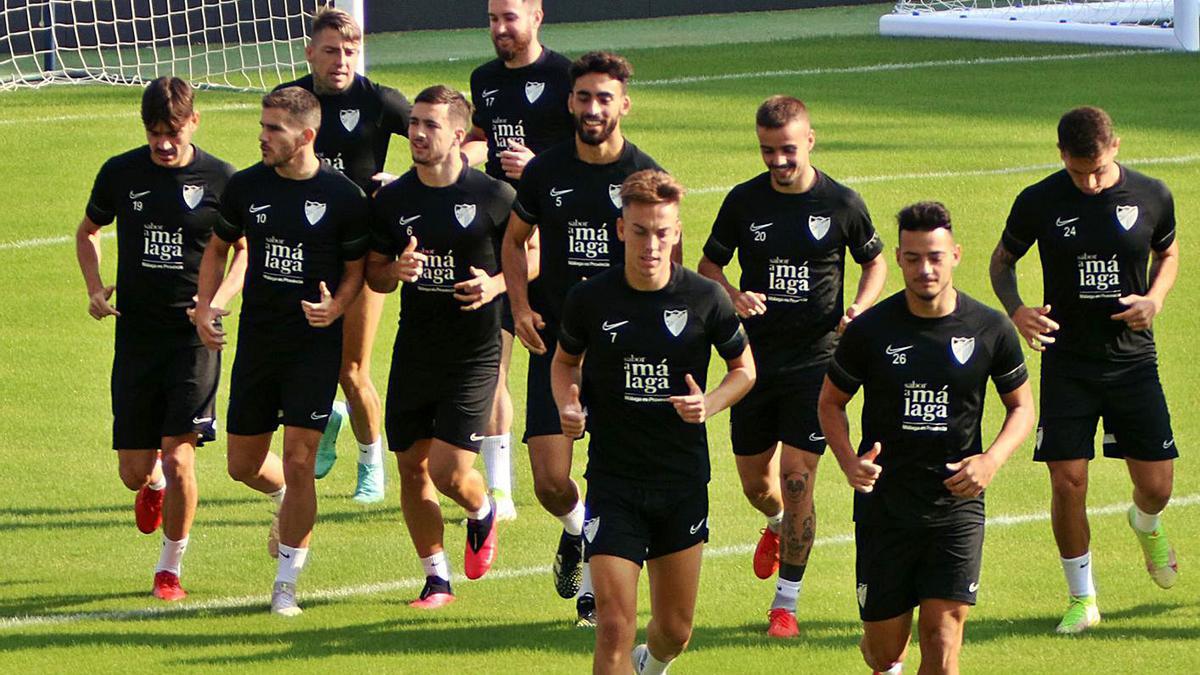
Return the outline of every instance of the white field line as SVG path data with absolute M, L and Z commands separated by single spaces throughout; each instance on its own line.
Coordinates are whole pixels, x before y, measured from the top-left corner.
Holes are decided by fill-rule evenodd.
M 1028 56 L 983 57 L 968 59 L 956 59 L 929 61 L 884 63 L 854 66 L 764 71 L 688 76 L 651 80 L 635 80 L 634 84 L 638 86 L 667 86 L 705 82 L 773 77 L 782 77 L 870 73 L 948 67 L 1067 61 L 1102 58 L 1167 53 L 1159 50 L 1106 50 L 1078 53 Z
M 839 181 L 848 184 L 864 184 L 905 180 L 918 180 L 994 176 L 1053 170 L 1061 167 L 1060 162 L 1012 167 L 958 171 L 919 172 L 868 176 L 854 176 L 839 178 Z M 68 243 L 74 240 L 73 234 L 54 237 L 46 237 L 0 242 L 0 252 L 5 251 L 32 248 Z M 1134 166 L 1148 166 L 1170 164 L 1187 164 L 1200 161 L 1200 154 L 1178 156 L 1122 160 L 1122 163 Z M 708 194 L 729 192 L 733 186 L 713 186 L 689 190 L 689 194 Z M 116 235 L 112 231 L 101 233 L 101 238 L 110 238 Z
M 89 621 L 119 621 L 140 620 L 250 607 L 266 607 L 269 599 L 264 595 L 221 598 L 179 605 L 162 605 L 136 610 L 0 617 L 0 630 L 52 625 L 70 624 Z M 330 589 L 303 592 L 300 598 L 310 601 L 334 601 L 353 597 L 420 589 L 426 580 L 414 577 L 404 579 Z M 986 522 L 989 528 L 1004 527 L 1049 521 L 1049 512 L 989 517 Z M 482 581 L 494 581 L 522 578 L 551 573 L 551 566 L 546 565 L 509 569 L 499 569 L 487 575 Z M 707 548 L 704 553 L 705 558 L 719 558 L 750 554 L 754 549 L 754 544 L 733 545 Z M 1088 509 L 1090 516 L 1106 516 L 1125 512 L 1130 504 L 1125 502 Z M 818 538 L 813 544 L 817 546 L 841 545 L 853 543 L 853 536 L 848 534 Z M 1171 499 L 1171 510 L 1200 504 L 1200 493 Z M 478 583 L 460 579 L 455 583 Z
M 1158 50 L 1105 50 L 1100 51 L 1053 55 L 992 57 L 969 59 L 956 59 L 929 61 L 884 63 L 841 67 L 762 71 L 708 75 L 699 75 L 660 79 L 636 81 L 636 86 L 668 86 L 716 81 L 778 77 L 805 76 L 839 74 L 855 74 L 949 67 L 1064 61 L 1166 53 Z M 132 109 L 128 112 L 117 113 L 64 115 L 32 118 L 0 119 L 0 127 L 19 124 L 40 123 L 57 123 L 127 118 L 137 120 L 136 112 Z M 201 108 L 201 112 L 257 109 L 257 103 L 234 103 Z

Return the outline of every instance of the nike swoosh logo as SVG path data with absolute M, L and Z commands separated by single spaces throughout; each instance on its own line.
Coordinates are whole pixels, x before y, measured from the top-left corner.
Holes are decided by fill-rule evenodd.
M 813 442 L 818 442 L 826 440 L 824 435 L 818 435 L 814 433 L 810 433 L 809 440 Z
M 1168 449 L 1174 445 L 1174 439 L 1169 439 L 1171 440 L 1164 441 L 1162 445 L 1163 449 Z
M 1056 218 L 1056 226 L 1060 227 L 1077 221 L 1081 218 L 1079 216 L 1074 218 L 1068 219 Z
M 291 558 L 290 554 L 282 552 L 280 552 L 279 555 L 286 559 L 290 559 Z
M 978 590 L 979 586 L 978 582 L 974 582 L 969 585 L 969 592 L 974 593 Z
M 630 321 L 626 320 L 621 322 L 611 323 L 605 321 L 602 325 L 602 330 L 609 331 L 629 323 Z
M 889 344 L 885 351 L 887 355 L 895 355 L 905 351 L 912 348 L 914 346 L 912 345 L 894 348 Z
M 756 224 L 752 223 L 749 227 L 750 231 L 757 232 L 767 228 L 773 225 L 773 221 L 769 223 L 761 224 Z
M 272 206 L 269 204 L 260 206 L 252 204 L 249 208 L 248 211 L 253 214 L 253 213 L 257 213 L 270 208 Z
M 313 412 L 310 416 L 312 420 L 317 421 L 329 417 L 329 414 L 318 415 L 317 413 Z
M 570 193 L 574 191 L 574 189 L 562 189 L 552 188 L 550 191 L 550 196 L 556 197 Z
M 193 424 L 202 424 L 207 423 L 212 421 L 213 417 L 206 417 L 200 418 L 194 417 L 192 421 Z
M 484 90 L 481 95 L 485 98 L 490 97 L 497 93 L 498 93 L 499 89 L 495 89 L 491 90 Z
M 131 200 L 135 200 L 150 194 L 150 190 L 136 193 L 130 190 L 129 196 Z
M 690 533 L 695 534 L 703 527 L 705 522 L 707 519 L 706 517 L 696 524 L 690 527 Z
M 475 433 L 470 434 L 470 439 L 472 442 L 476 442 L 484 440 L 485 436 Z
M 410 223 L 420 218 L 422 216 L 419 214 L 414 216 L 408 217 L 401 217 L 399 220 L 399 226 L 405 226 Z

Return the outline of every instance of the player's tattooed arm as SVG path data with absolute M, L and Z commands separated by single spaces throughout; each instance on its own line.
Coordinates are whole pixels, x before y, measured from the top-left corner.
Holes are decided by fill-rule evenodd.
M 881 253 L 871 260 L 861 264 L 861 273 L 854 301 L 847 307 L 843 316 L 839 322 L 838 333 L 843 333 L 847 325 L 861 313 L 872 306 L 881 294 L 887 275 L 887 266 L 884 257 Z
M 488 146 L 485 132 L 480 127 L 473 127 L 464 140 L 461 147 L 462 152 L 467 158 L 469 166 L 477 166 L 486 163 L 487 160 Z
M 977 498 L 991 482 L 999 469 L 1025 440 L 1033 429 L 1036 414 L 1030 385 L 1027 381 L 1014 390 L 1001 395 L 1001 399 L 1006 408 L 1006 417 L 999 433 L 986 452 L 968 457 L 961 461 L 947 464 L 947 469 L 955 473 L 943 482 L 953 495 L 962 498 Z
M 992 255 L 989 267 L 992 288 L 1024 340 L 1034 351 L 1045 351 L 1046 345 L 1054 343 L 1055 339 L 1048 334 L 1060 328 L 1059 324 L 1048 317 L 1052 309 L 1048 304 L 1042 307 L 1032 308 L 1025 305 L 1020 295 L 1016 271 L 1016 264 L 1020 257 L 1007 250 L 1002 240 L 997 245 Z
M 101 226 L 95 223 L 85 215 L 76 231 L 76 255 L 85 283 L 89 299 L 88 313 L 97 321 L 109 315 L 119 316 L 119 312 L 110 305 L 109 301 L 115 290 L 115 285 L 104 286 L 100 273 L 101 252 L 99 230 Z
M 766 298 L 765 294 L 749 291 L 743 292 L 731 284 L 724 272 L 724 268 L 703 254 L 697 265 L 698 273 L 716 282 L 723 287 L 732 301 L 736 312 L 741 319 L 765 313 L 767 309 L 765 302 Z

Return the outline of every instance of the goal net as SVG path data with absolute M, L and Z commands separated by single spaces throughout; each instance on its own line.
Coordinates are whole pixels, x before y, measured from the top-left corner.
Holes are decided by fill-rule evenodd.
M 898 0 L 893 13 L 880 18 L 880 33 L 884 35 L 1080 43 L 1195 51 L 1200 50 L 1200 0 Z
M 0 0 L 0 89 L 41 86 L 56 83 L 104 82 L 114 84 L 140 85 L 162 75 L 176 75 L 196 85 L 240 89 L 265 89 L 307 73 L 304 48 L 312 15 L 320 6 L 336 4 L 325 0 Z M 342 7 L 360 19 L 363 14 L 346 5 Z M 361 7 L 362 1 L 336 3 Z

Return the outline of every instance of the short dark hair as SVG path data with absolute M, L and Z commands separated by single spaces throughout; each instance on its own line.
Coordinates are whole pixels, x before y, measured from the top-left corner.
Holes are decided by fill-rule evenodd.
M 613 53 L 604 51 L 595 51 L 584 54 L 572 63 L 569 70 L 569 76 L 573 86 L 578 79 L 588 74 L 597 73 L 604 74 L 626 86 L 632 77 L 633 71 L 632 65 L 623 57 Z
M 322 30 L 331 29 L 335 31 L 345 40 L 351 42 L 361 43 L 363 35 L 360 27 L 352 15 L 343 10 L 326 6 L 317 11 L 313 17 L 309 34 L 311 41 Z
M 167 124 L 174 132 L 183 127 L 194 114 L 194 91 L 188 83 L 180 78 L 163 76 L 151 81 L 144 89 L 141 105 L 141 118 L 146 129 L 152 129 L 161 124 Z
M 949 211 L 942 202 L 932 201 L 924 201 L 912 204 L 901 209 L 896 215 L 900 232 L 907 231 L 915 231 L 928 232 L 943 228 L 952 232 L 952 225 Z
M 321 111 L 320 102 L 314 94 L 298 86 L 290 86 L 270 93 L 262 97 L 262 107 L 280 109 L 284 110 L 294 119 L 307 127 L 319 130 L 321 122 Z
M 414 99 L 414 103 L 439 104 L 447 105 L 450 119 L 462 129 L 469 129 L 473 111 L 473 106 L 461 92 L 441 84 L 428 87 L 420 92 Z
M 632 203 L 651 204 L 669 203 L 678 205 L 684 196 L 685 188 L 675 178 L 665 171 L 654 169 L 644 169 L 629 175 L 622 183 L 620 193 L 623 205 L 627 206 Z
M 1111 117 L 1101 108 L 1090 106 L 1084 106 L 1070 110 L 1060 118 L 1057 131 L 1059 149 L 1072 157 L 1083 159 L 1093 159 L 1112 146 L 1116 138 Z
M 796 120 L 808 122 L 809 118 L 808 110 L 804 102 L 797 98 L 784 95 L 774 95 L 765 100 L 759 107 L 756 114 L 756 125 L 761 128 L 772 129 L 779 129 Z

